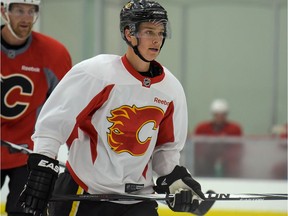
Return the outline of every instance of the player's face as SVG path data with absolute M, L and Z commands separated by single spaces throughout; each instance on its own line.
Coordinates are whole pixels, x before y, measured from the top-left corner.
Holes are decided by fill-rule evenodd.
M 214 123 L 219 124 L 224 124 L 227 120 L 227 113 L 214 113 L 213 115 L 213 119 Z
M 17 36 L 21 38 L 25 38 L 28 37 L 32 29 L 33 25 L 34 22 L 38 14 L 35 5 L 21 4 L 13 4 L 8 14 L 9 14 L 10 24 L 13 30 Z
M 140 24 L 139 29 L 137 36 L 139 39 L 138 49 L 142 56 L 146 59 L 150 61 L 155 59 L 159 55 L 161 46 L 164 38 L 164 25 L 162 24 L 155 24 L 151 22 L 145 22 Z

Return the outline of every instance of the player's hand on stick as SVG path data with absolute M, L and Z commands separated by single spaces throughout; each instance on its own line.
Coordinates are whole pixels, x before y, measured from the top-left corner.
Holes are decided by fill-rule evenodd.
M 205 197 L 201 190 L 201 185 L 191 177 L 186 168 L 180 166 L 176 166 L 173 171 L 169 174 L 165 176 L 159 177 L 156 182 L 154 189 L 157 193 L 175 194 L 174 199 L 167 202 L 169 207 L 174 211 L 179 212 L 191 212 L 197 209 L 199 205 L 199 201 L 204 200 Z
M 53 191 L 55 182 L 58 176 L 59 168 L 59 163 L 58 161 L 43 155 L 39 154 L 30 154 L 29 158 L 27 163 L 29 171 L 29 176 L 26 184 L 20 196 L 19 201 L 24 209 L 26 213 L 31 213 L 34 215 L 41 216 L 46 207 Z

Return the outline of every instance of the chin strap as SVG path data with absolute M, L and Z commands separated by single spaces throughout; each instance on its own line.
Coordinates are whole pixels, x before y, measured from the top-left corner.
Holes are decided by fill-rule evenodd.
M 147 63 L 152 62 L 148 60 L 143 57 L 138 48 L 138 46 L 140 43 L 140 41 L 138 37 L 136 35 L 137 40 L 137 44 L 138 45 L 134 46 L 129 42 L 127 41 L 129 45 L 133 48 L 134 52 L 139 58 L 145 62 L 149 62 Z
M 160 50 L 160 52 L 165 42 L 165 36 L 162 41 L 162 46 L 161 44 Z
M 13 36 L 17 39 L 23 41 L 25 41 L 30 35 L 30 34 L 26 37 L 25 38 L 21 38 L 17 36 L 15 32 L 13 30 L 10 24 L 11 23 L 7 23 L 8 28 Z
M 133 49 L 135 54 L 142 60 L 145 62 L 149 62 L 148 63 L 153 61 L 154 60 L 150 61 L 144 58 L 141 54 L 138 49 L 138 46 L 132 46 Z
M 7 18 L 6 20 L 3 16 L 3 19 L 7 25 L 8 28 L 11 33 L 16 39 L 21 40 L 25 40 L 28 38 L 22 38 L 18 37 L 14 31 L 13 30 L 10 24 L 10 22 L 8 12 L 5 12 L 6 18 Z

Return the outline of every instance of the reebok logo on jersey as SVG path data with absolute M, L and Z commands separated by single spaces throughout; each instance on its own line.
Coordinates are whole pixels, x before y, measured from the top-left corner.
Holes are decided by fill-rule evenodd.
M 165 100 L 162 100 L 156 97 L 154 99 L 155 104 L 156 103 L 162 104 L 167 106 L 171 103 Z
M 24 71 L 36 72 L 40 72 L 40 68 L 36 67 L 32 67 L 31 65 L 31 67 L 23 65 L 22 65 L 21 69 Z
M 144 154 L 147 150 L 154 134 L 157 130 L 164 116 L 164 112 L 161 108 L 153 106 L 138 107 L 134 105 L 130 106 L 124 105 L 111 111 L 111 117 L 107 117 L 107 119 L 112 125 L 107 133 L 107 140 L 112 150 L 119 154 L 125 152 L 126 152 L 134 156 L 140 156 Z
M 45 160 L 41 160 L 38 164 L 38 166 L 45 167 L 45 168 L 49 168 L 58 173 L 59 171 L 59 166 L 57 165 L 52 164 L 54 163 L 49 163 L 49 162 Z

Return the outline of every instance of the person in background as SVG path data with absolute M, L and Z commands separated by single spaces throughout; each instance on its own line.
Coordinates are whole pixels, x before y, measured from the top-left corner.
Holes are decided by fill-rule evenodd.
M 273 126 L 272 131 L 272 133 L 273 137 L 277 137 L 282 139 L 283 140 L 287 139 L 288 135 L 288 123 L 284 123 L 286 124 L 282 124 Z
M 211 106 L 212 120 L 208 121 L 198 124 L 198 125 L 195 130 L 195 135 L 214 136 L 240 136 L 242 135 L 242 131 L 241 126 L 237 123 L 228 120 L 229 108 L 228 104 L 225 100 L 221 99 L 217 99 L 212 102 Z
M 28 156 L 11 148 L 10 143 L 20 145 L 31 150 L 33 149 L 33 143 L 31 139 L 38 114 L 44 103 L 65 73 L 69 71 L 72 66 L 70 55 L 64 46 L 54 39 L 39 33 L 32 31 L 33 26 L 38 18 L 39 12 L 40 0 L 1 0 L 1 16 L 5 24 L 1 26 L 1 189 L 5 181 L 9 176 L 9 193 L 7 198 L 6 209 L 9 216 L 16 216 L 33 215 L 25 213 L 20 205 L 16 205 L 20 194 L 28 178 L 27 160 Z
M 287 160 L 288 134 L 288 123 L 280 125 L 275 125 L 272 129 L 272 131 L 273 137 L 277 139 L 278 141 L 278 147 L 281 152 L 286 155 L 285 159 L 275 164 L 272 169 L 272 175 L 273 179 L 288 179 Z
M 222 99 L 217 99 L 212 102 L 211 106 L 212 120 L 206 121 L 201 123 L 196 127 L 193 136 L 208 136 L 212 138 L 205 142 L 205 138 L 200 142 L 195 142 L 196 159 L 196 175 L 205 176 L 228 177 L 237 177 L 241 176 L 240 165 L 242 153 L 242 144 L 237 142 L 237 143 L 226 140 L 224 143 L 223 140 L 219 141 L 218 137 L 239 137 L 242 135 L 242 131 L 241 126 L 237 123 L 233 122 L 228 119 L 229 110 L 229 106 L 226 100 Z M 215 141 L 211 140 L 215 136 Z

